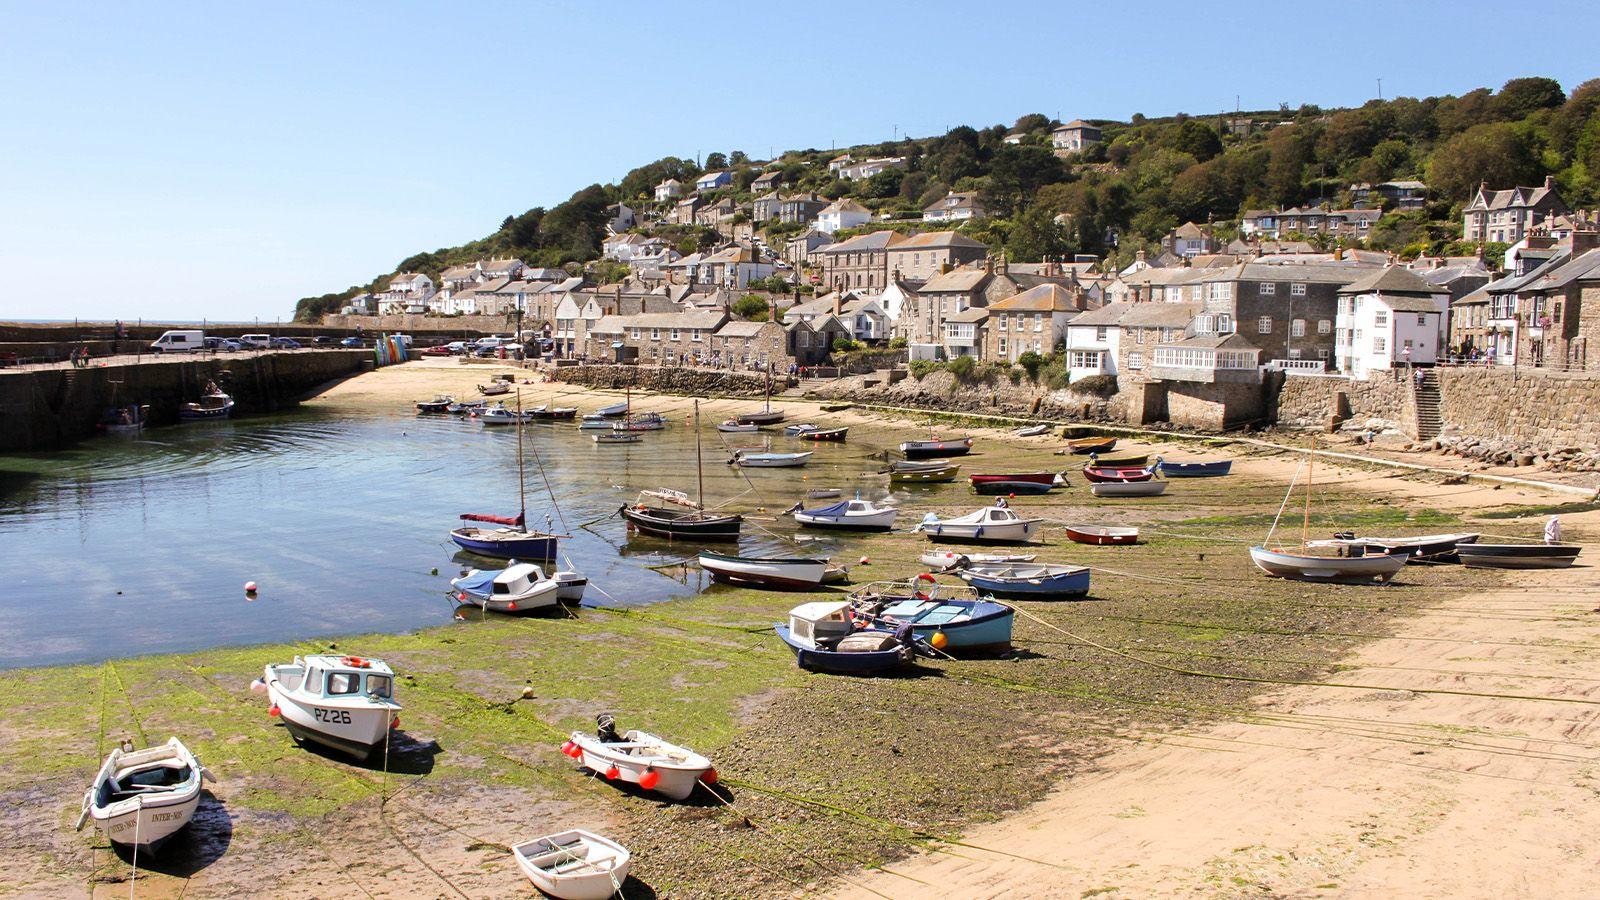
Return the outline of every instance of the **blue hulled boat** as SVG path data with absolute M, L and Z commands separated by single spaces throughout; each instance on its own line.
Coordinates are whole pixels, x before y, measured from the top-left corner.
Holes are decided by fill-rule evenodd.
M 851 615 L 851 603 L 846 601 L 820 601 L 801 605 L 791 610 L 789 623 L 774 625 L 775 634 L 795 653 L 800 668 L 846 674 L 878 674 L 909 665 L 914 660 L 913 639 L 910 627 L 895 631 L 861 627 Z
M 1086 596 L 1090 586 L 1091 574 L 1087 567 L 1057 564 L 1013 563 L 975 563 L 956 573 L 984 595 L 1042 600 L 1054 600 Z
M 941 651 L 1005 650 L 1011 646 L 1015 610 L 1007 605 L 979 597 L 971 588 L 942 586 L 930 575 L 922 575 L 910 582 L 881 582 L 869 584 L 851 593 L 851 604 L 856 619 L 882 629 L 898 629 L 910 625 L 914 637 Z
M 1215 477 L 1228 475 L 1231 470 L 1232 460 L 1224 460 L 1208 462 L 1169 462 L 1163 460 L 1157 465 L 1163 475 L 1170 478 L 1193 477 Z
M 451 531 L 450 538 L 464 550 L 483 556 L 506 559 L 526 559 L 549 560 L 556 558 L 558 541 L 564 536 L 526 529 L 524 516 L 509 517 L 467 513 L 459 517 L 466 521 L 490 523 L 504 526 L 492 529 L 466 525 Z

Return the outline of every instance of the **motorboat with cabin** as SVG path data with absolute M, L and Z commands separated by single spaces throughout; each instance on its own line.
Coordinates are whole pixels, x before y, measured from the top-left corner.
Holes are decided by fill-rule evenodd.
M 269 714 L 280 719 L 297 743 L 312 742 L 362 761 L 385 746 L 392 728 L 398 728 L 398 713 L 402 707 L 395 700 L 394 671 L 381 659 L 347 655 L 320 654 L 295 657 L 292 663 L 266 665 L 262 681 L 270 702 Z
M 505 568 L 497 570 L 471 570 L 451 581 L 452 595 L 457 601 L 478 606 L 489 611 L 505 613 L 526 613 L 557 608 L 562 602 L 580 602 L 588 580 L 578 573 L 557 571 L 547 577 L 542 567 L 528 563 L 513 562 Z
M 796 524 L 810 528 L 855 531 L 887 531 L 892 529 L 899 511 L 896 507 L 858 498 L 811 509 L 800 508 L 800 503 L 791 508 Z
M 197 402 L 190 402 L 182 404 L 179 409 L 179 419 L 186 421 L 209 421 L 226 419 L 230 417 L 235 405 L 234 398 L 214 386 Z
M 907 582 L 875 582 L 860 587 L 850 595 L 853 616 L 857 621 L 890 631 L 910 625 L 913 637 L 937 651 L 1002 651 L 1011 647 L 1015 610 L 1010 606 L 984 598 L 970 587 L 940 585 L 931 574 L 922 574 Z
M 775 624 L 774 629 L 779 638 L 794 652 L 800 668 L 846 674 L 873 674 L 891 671 L 911 664 L 915 656 L 913 628 L 910 624 L 891 630 L 861 625 L 852 615 L 852 604 L 848 601 L 815 601 L 792 608 L 787 623 Z

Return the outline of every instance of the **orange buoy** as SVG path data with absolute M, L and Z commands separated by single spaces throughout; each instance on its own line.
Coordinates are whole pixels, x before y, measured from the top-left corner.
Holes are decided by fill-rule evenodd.
M 620 777 L 621 771 L 617 766 L 613 765 L 606 770 L 604 774 L 607 779 L 614 780 Z
M 948 639 L 944 632 L 938 631 L 931 636 L 929 643 L 936 649 L 942 650 L 949 644 Z
M 647 767 L 638 782 L 641 787 L 647 790 L 654 789 L 658 784 L 660 780 L 660 775 L 653 767 Z
M 274 704 L 269 707 L 268 713 L 269 717 L 277 717 L 281 715 L 281 710 L 277 704 Z
M 714 768 L 710 768 L 701 776 L 700 780 L 707 785 L 713 785 L 717 783 L 719 779 L 718 771 Z

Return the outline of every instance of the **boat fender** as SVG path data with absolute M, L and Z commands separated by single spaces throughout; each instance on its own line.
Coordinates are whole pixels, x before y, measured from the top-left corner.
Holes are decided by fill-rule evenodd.
M 948 645 L 948 638 L 942 630 L 938 630 L 932 635 L 929 640 L 930 645 L 935 649 L 942 650 Z
M 980 525 L 977 528 L 974 534 L 974 538 L 982 538 L 984 530 L 984 527 Z
M 616 765 L 612 765 L 603 773 L 608 780 L 615 780 L 619 778 L 621 773 L 620 769 Z
M 660 775 L 653 766 L 647 766 L 638 781 L 639 787 L 649 790 L 654 789 L 659 783 L 660 779 Z
M 371 663 L 367 660 L 363 658 L 355 656 L 343 656 L 339 662 L 343 665 L 348 666 L 353 668 L 364 669 L 371 667 Z
M 274 704 L 269 707 L 268 712 L 269 717 L 280 717 L 281 711 L 277 704 Z
M 699 779 L 702 783 L 708 786 L 715 785 L 718 781 L 720 776 L 714 767 L 708 769 Z

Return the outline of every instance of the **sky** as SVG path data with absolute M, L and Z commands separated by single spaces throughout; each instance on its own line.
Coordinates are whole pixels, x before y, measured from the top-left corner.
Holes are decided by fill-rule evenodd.
M 506 215 L 560 202 L 586 184 L 618 181 L 630 168 L 660 158 L 742 149 L 752 156 L 940 133 L 959 123 L 983 128 L 1035 112 L 1067 119 L 1210 112 L 1311 103 L 1335 108 L 1384 97 L 1456 94 L 1526 75 L 1552 76 L 1569 89 L 1600 74 L 1591 51 L 1600 8 L 1593 0 L 1550 0 L 1529 23 L 1538 52 L 1511 49 L 1494 38 L 1509 9 L 1501 2 L 1230 3 L 920 2 L 855 4 L 586 2 L 50 3 L 0 1 L 0 318 L 287 320 L 297 299 L 363 283 L 415 252 L 449 246 L 491 234 Z

